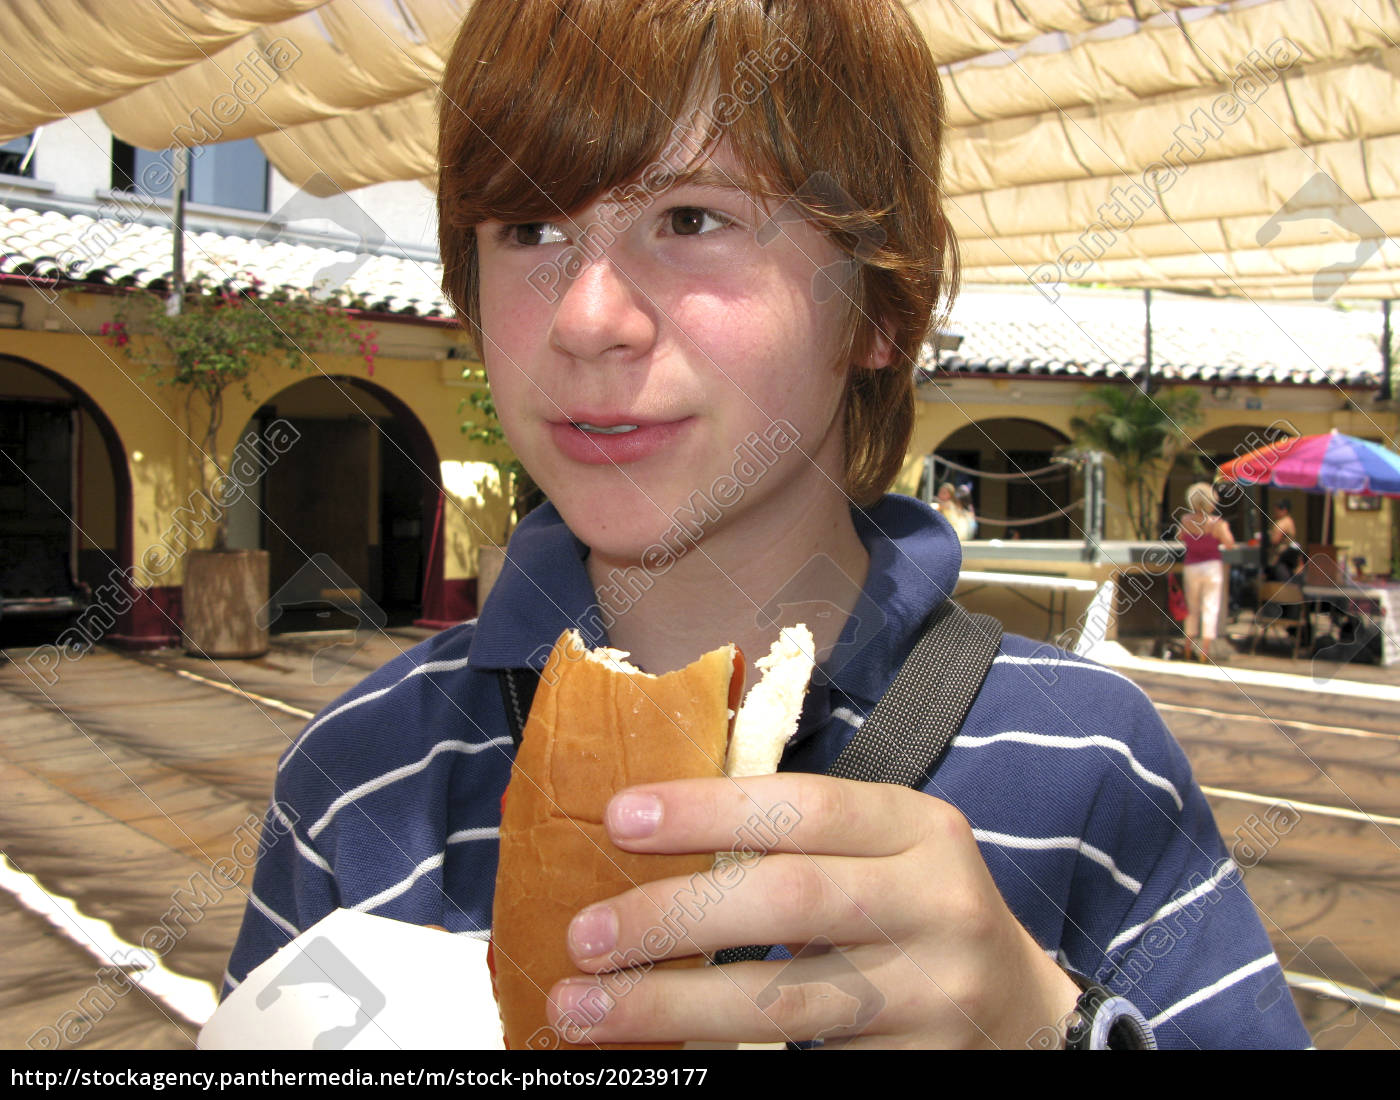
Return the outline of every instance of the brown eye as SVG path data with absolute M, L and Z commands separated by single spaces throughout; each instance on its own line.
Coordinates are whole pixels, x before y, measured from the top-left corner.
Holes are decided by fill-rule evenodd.
M 714 220 L 708 211 L 694 207 L 681 207 L 670 211 L 671 231 L 677 235 L 698 235 L 704 231 L 707 218 Z
M 563 242 L 566 238 L 564 233 L 555 222 L 534 222 L 504 225 L 499 232 L 499 239 L 510 246 L 528 248 L 536 246 Z

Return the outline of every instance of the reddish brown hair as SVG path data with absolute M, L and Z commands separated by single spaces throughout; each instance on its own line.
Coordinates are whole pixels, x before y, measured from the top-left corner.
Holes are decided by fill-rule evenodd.
M 895 480 L 907 449 L 914 417 L 913 367 L 935 313 L 956 291 L 956 248 L 939 199 L 943 106 L 936 69 L 922 36 L 897 0 L 475 0 L 445 69 L 440 112 L 439 229 L 445 292 L 480 346 L 476 225 L 487 220 L 514 222 L 555 220 L 640 177 L 674 140 L 675 127 L 699 106 L 721 129 L 750 178 L 739 183 L 777 203 L 799 196 L 806 215 L 860 263 L 843 290 L 852 302 L 843 354 L 850 369 L 845 411 L 846 491 L 860 505 L 872 504 Z M 882 329 L 895 347 L 887 369 L 860 369 Z

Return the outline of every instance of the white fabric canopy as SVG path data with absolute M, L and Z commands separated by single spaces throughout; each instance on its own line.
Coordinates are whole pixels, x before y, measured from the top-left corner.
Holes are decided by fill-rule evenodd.
M 950 124 L 946 187 L 969 282 L 1097 283 L 1292 297 L 1397 297 L 1400 289 L 1400 109 L 1400 0 L 1245 0 L 1202 6 L 1180 0 L 905 0 L 945 72 Z M 24 133 L 45 122 L 95 105 L 118 138 L 145 149 L 256 136 L 271 162 L 293 183 L 321 193 L 395 179 L 431 179 L 435 169 L 434 90 L 467 0 L 103 0 L 97 17 L 89 0 L 11 0 L 0 12 L 0 139 Z

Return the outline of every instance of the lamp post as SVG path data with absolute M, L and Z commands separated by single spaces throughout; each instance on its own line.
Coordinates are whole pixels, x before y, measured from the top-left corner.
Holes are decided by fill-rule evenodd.
M 1144 288 L 1145 328 L 1144 355 L 1144 372 L 1142 388 L 1146 395 L 1151 396 L 1154 387 L 1153 372 L 1153 339 L 1151 309 L 1152 299 L 1152 288 Z
M 1391 320 L 1392 299 L 1382 299 L 1382 314 L 1383 324 L 1381 342 L 1382 374 L 1380 391 L 1378 397 L 1379 401 L 1390 401 L 1393 397 L 1393 383 L 1394 355 Z
M 1105 505 L 1105 482 L 1104 455 L 1098 451 L 1089 451 L 1084 456 L 1085 517 L 1084 534 L 1084 544 L 1080 558 L 1086 562 L 1097 562 L 1100 558 L 1100 544 L 1104 535 Z
M 185 225 L 185 207 L 189 175 L 189 155 L 187 147 L 177 146 L 173 149 L 175 161 L 173 243 L 171 292 L 166 305 L 166 314 L 173 317 L 181 313 L 185 289 L 183 236 Z

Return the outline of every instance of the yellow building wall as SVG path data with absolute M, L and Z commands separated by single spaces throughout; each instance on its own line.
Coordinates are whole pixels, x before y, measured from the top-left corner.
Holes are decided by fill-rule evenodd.
M 1243 437 L 1252 429 L 1259 430 L 1258 446 L 1264 442 L 1262 430 L 1272 426 L 1293 435 L 1322 434 L 1334 428 L 1344 433 L 1378 441 L 1400 435 L 1400 413 L 1373 407 L 1370 394 L 1359 392 L 1350 396 L 1326 387 L 1277 388 L 1232 386 L 1227 399 L 1216 400 L 1207 388 L 1200 387 L 1202 421 L 1188 432 L 1190 441 L 1182 453 L 1199 453 L 1198 441 L 1216 430 L 1240 428 Z M 970 424 L 988 420 L 1028 418 L 1071 437 L 1070 419 L 1082 412 L 1076 397 L 1089 389 L 1091 384 L 980 379 L 969 386 L 957 382 L 932 400 L 919 399 L 910 448 L 894 491 L 916 494 L 925 456 L 940 448 L 951 435 Z M 1332 524 L 1335 542 L 1352 557 L 1366 556 L 1368 573 L 1390 572 L 1392 532 L 1400 517 L 1395 501 L 1386 500 L 1379 512 L 1348 511 L 1343 498 L 1334 501 Z M 1133 537 L 1126 507 L 1125 493 L 1112 465 L 1107 468 L 1106 539 L 1129 539 Z M 1188 478 L 1173 478 L 1165 470 L 1153 486 L 1153 499 L 1159 502 L 1171 479 L 1173 509 L 1182 503 Z M 1078 497 L 1082 489 L 1076 486 L 1070 497 Z
M 202 421 L 190 425 L 182 391 L 157 385 L 144 369 L 100 334 L 100 324 L 111 319 L 120 300 L 115 295 L 66 291 L 57 304 L 46 308 L 41 295 L 20 291 L 26 303 L 25 328 L 0 331 L 0 355 L 14 356 L 60 375 L 82 390 L 111 422 L 119 438 L 132 486 L 134 576 L 140 586 L 181 584 L 187 538 L 172 518 L 181 507 L 203 515 L 197 500 L 199 477 L 190 438 L 202 438 Z M 479 547 L 505 544 L 510 528 L 510 505 L 490 460 L 504 456 L 467 439 L 460 428 L 471 412 L 460 407 L 469 390 L 461 375 L 467 362 L 446 357 L 461 340 L 444 326 L 402 325 L 376 318 L 381 352 L 372 369 L 359 357 L 317 355 L 315 372 L 296 371 L 274 362 L 249 379 L 249 396 L 236 386 L 226 391 L 223 423 L 217 440 L 222 460 L 226 462 L 255 412 L 287 388 L 314 376 L 356 379 L 389 392 L 405 404 L 421 422 L 439 459 L 437 474 L 448 491 L 444 517 L 444 579 L 459 580 L 476 576 Z M 98 530 L 106 531 L 114 522 L 110 487 L 103 491 L 103 473 L 91 467 L 105 463 L 106 452 L 95 432 L 84 433 L 86 489 L 95 495 L 83 504 Z M 0 393 L 62 398 L 67 392 L 32 371 L 11 369 L 0 378 Z M 370 515 L 370 541 L 379 541 L 377 514 Z
M 191 431 L 182 393 L 160 385 L 99 334 L 102 322 L 112 319 L 121 297 L 109 293 L 67 292 L 52 306 L 37 293 L 18 291 L 26 305 L 24 329 L 0 331 L 0 353 L 31 361 L 72 381 L 112 420 L 132 483 L 134 565 L 138 584 L 182 584 L 183 536 L 172 528 L 175 509 L 188 506 L 199 481 L 187 435 L 201 436 L 198 425 Z M 314 373 L 272 363 L 250 380 L 250 394 L 230 388 L 218 447 L 226 460 L 257 410 L 268 402 L 284 406 L 278 395 L 313 376 L 354 379 L 387 392 L 407 406 L 420 421 L 435 449 L 446 497 L 444 518 L 445 579 L 458 580 L 477 576 L 480 548 L 504 545 L 510 531 L 510 502 L 492 461 L 510 456 L 466 439 L 460 425 L 475 413 L 462 402 L 471 390 L 461 373 L 472 361 L 447 357 L 464 347 L 460 335 L 444 327 L 375 318 L 381 350 L 372 370 L 359 357 L 318 355 Z M 951 385 L 934 400 L 918 400 L 911 447 L 895 489 L 915 494 L 924 458 L 965 425 L 987 419 L 1028 418 L 1070 436 L 1069 420 L 1080 411 L 1075 401 L 1091 384 L 1068 381 L 975 380 Z M 1400 415 L 1367 407 L 1368 394 L 1349 401 L 1337 391 L 1317 388 L 1234 387 L 1229 401 L 1215 401 L 1203 391 L 1204 422 L 1190 433 L 1193 441 L 1218 428 L 1243 425 L 1263 428 L 1280 421 L 1303 435 L 1337 429 L 1372 439 L 1400 432 Z M 1391 501 L 1379 512 L 1349 512 L 1340 500 L 1333 516 L 1337 542 L 1367 559 L 1372 572 L 1389 568 L 1391 532 L 1400 512 Z M 107 549 L 116 534 L 110 480 L 100 468 L 105 451 L 95 430 L 84 429 L 84 524 L 93 526 L 92 543 Z M 1106 537 L 1130 538 L 1122 487 L 1109 469 Z M 30 372 L 22 383 L 14 371 L 0 373 L 0 393 L 28 385 L 36 396 L 58 396 L 57 387 Z M 377 516 L 370 514 L 368 539 L 379 541 Z M 376 507 L 378 494 L 365 487 Z M 363 403 L 363 389 L 351 395 Z M 1166 482 L 1155 487 L 1158 500 Z

